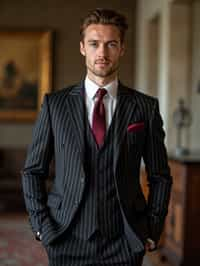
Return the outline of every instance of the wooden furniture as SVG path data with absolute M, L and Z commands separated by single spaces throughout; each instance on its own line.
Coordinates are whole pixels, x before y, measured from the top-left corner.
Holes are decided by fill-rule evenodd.
M 25 205 L 24 198 L 22 190 L 22 186 L 21 171 L 24 167 L 27 152 L 27 148 L 0 148 L 0 213 L 5 212 L 25 212 Z M 55 174 L 55 164 L 54 159 L 50 165 L 49 178 L 47 182 L 47 190 L 49 190 L 52 184 L 52 179 Z
M 200 154 L 191 154 L 190 156 L 178 157 L 171 155 L 169 156 L 170 160 L 169 162 L 173 179 L 173 184 L 168 215 L 166 221 L 164 235 L 162 245 L 161 254 L 166 257 L 169 262 L 174 266 L 185 266 L 200 265 Z
M 20 170 L 21 170 L 24 164 L 25 159 L 26 151 L 25 149 L 4 148 L 0 148 L 0 213 L 3 212 L 24 211 L 25 209 L 24 201 L 22 191 L 22 187 Z
M 173 184 L 169 207 L 169 211 L 166 220 L 165 227 L 158 245 L 161 260 L 166 260 L 173 266 L 193 266 L 200 265 L 200 153 L 196 153 L 188 156 L 179 156 L 169 155 L 169 163 L 171 170 L 171 174 L 173 177 Z M 148 189 L 146 175 L 143 167 L 141 170 L 141 184 L 146 200 L 148 196 Z

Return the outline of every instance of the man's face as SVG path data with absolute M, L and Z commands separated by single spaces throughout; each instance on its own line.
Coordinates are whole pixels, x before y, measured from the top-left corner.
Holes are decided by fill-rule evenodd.
M 91 24 L 86 28 L 84 38 L 80 43 L 80 51 L 82 55 L 86 57 L 86 65 L 89 77 L 94 78 L 104 78 L 115 77 L 119 66 L 119 58 L 123 55 L 124 51 L 124 47 L 121 43 L 120 38 L 120 33 L 117 27 L 113 25 Z

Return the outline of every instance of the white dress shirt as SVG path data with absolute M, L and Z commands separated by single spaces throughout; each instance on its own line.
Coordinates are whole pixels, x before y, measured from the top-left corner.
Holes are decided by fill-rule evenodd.
M 115 79 L 115 80 L 108 84 L 100 88 L 103 88 L 107 90 L 107 94 L 104 96 L 103 101 L 105 107 L 106 123 L 106 129 L 108 129 L 111 123 L 116 106 L 117 100 L 118 79 Z M 88 115 L 88 119 L 91 127 L 92 127 L 92 122 L 93 112 L 96 99 L 97 101 L 96 93 L 97 91 L 100 87 L 86 76 L 85 83 L 85 94 L 86 106 Z

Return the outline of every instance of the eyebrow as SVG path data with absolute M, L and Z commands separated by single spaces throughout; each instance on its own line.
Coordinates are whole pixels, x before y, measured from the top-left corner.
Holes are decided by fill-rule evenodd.
M 112 43 L 116 43 L 116 44 L 120 42 L 116 40 L 110 40 L 106 42 L 105 43 L 105 44 Z M 100 40 L 92 39 L 87 41 L 89 42 L 87 43 L 96 42 L 100 42 Z

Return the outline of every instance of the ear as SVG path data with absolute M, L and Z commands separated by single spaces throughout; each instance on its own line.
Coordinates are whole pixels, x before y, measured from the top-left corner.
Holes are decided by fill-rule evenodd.
M 85 47 L 83 41 L 80 41 L 80 52 L 84 57 L 85 55 Z
M 123 42 L 121 45 L 120 57 L 121 56 L 122 57 L 124 55 L 125 51 L 125 46 Z

